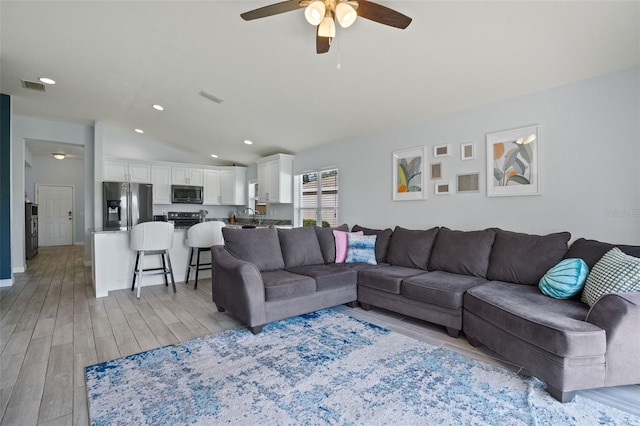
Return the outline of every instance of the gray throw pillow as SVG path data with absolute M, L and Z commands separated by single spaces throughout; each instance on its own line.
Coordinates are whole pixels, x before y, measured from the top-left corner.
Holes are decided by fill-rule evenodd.
M 427 270 L 431 253 L 439 228 L 435 227 L 428 230 L 409 230 L 396 226 L 393 233 L 389 246 L 387 254 L 387 262 L 393 265 Z
M 277 231 L 275 227 L 251 229 L 235 229 L 223 226 L 222 230 L 226 248 L 232 254 L 240 259 L 254 264 L 261 272 L 266 271 L 272 271 L 284 268 L 284 262 L 281 251 Z
M 567 251 L 567 243 L 571 236 L 569 232 L 561 232 L 542 236 L 511 232 L 497 229 L 495 241 L 492 250 L 486 279 L 513 283 L 536 286 L 547 271 L 562 260 Z
M 495 229 L 487 229 L 479 231 L 463 231 L 451 230 L 445 227 L 441 227 L 438 233 L 431 255 L 429 262 L 429 270 L 435 270 L 486 278 L 492 248 L 495 238 Z
M 336 252 L 335 239 L 333 234 L 333 230 L 337 230 L 341 231 L 348 232 L 348 224 L 343 224 L 337 227 L 320 227 L 316 226 L 314 227 L 316 234 L 322 253 L 323 258 L 325 263 L 335 263 Z
M 300 227 L 291 229 L 278 229 L 278 236 L 284 262 L 285 268 L 293 268 L 298 266 L 302 266 L 324 264 L 324 260 L 320 246 L 315 231 L 313 227 Z
M 390 228 L 382 229 L 372 229 L 363 227 L 356 225 L 352 228 L 352 232 L 364 231 L 363 232 L 364 235 L 375 235 L 376 239 L 375 250 L 377 263 L 387 263 L 387 254 L 389 245 L 393 232 Z
M 619 248 L 624 253 L 628 255 L 640 258 L 640 246 L 622 245 L 613 244 L 581 238 L 573 242 L 566 253 L 565 258 L 579 258 L 585 261 L 590 270 L 592 269 L 599 260 L 608 252 L 615 247 Z

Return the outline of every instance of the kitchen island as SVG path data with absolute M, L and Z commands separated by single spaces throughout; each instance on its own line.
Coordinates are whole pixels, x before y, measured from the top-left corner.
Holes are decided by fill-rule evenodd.
M 103 297 L 108 296 L 108 292 L 113 290 L 130 289 L 131 287 L 136 255 L 134 251 L 130 249 L 130 230 L 91 229 L 92 243 L 91 249 L 92 261 L 92 276 L 96 297 Z M 169 251 L 175 282 L 184 282 L 190 248 L 186 245 L 186 228 L 175 228 L 173 246 Z M 145 255 L 143 264 L 144 269 L 161 267 L 160 255 Z M 163 284 L 164 280 L 162 275 L 143 275 L 143 286 Z M 211 277 L 211 270 L 200 270 L 199 279 L 206 279 Z M 210 263 L 210 252 L 202 252 L 201 257 L 201 263 Z M 195 276 L 191 273 L 190 287 L 178 286 L 178 290 L 193 290 L 192 283 Z

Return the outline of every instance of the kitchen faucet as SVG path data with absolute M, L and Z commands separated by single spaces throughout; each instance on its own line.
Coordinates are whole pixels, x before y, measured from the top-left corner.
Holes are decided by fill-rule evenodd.
M 247 211 L 251 211 L 252 217 L 252 221 L 255 222 L 256 222 L 256 212 L 253 208 L 249 207 L 246 207 L 243 211 L 243 213 L 247 213 Z

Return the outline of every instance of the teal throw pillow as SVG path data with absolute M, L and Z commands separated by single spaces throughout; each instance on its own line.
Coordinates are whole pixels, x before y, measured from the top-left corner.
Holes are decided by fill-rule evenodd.
M 616 247 L 607 252 L 594 266 L 587 278 L 582 296 L 581 301 L 592 307 L 600 297 L 608 293 L 640 291 L 640 258 L 634 257 L 626 254 Z
M 377 265 L 375 251 L 376 235 L 356 235 L 352 233 L 347 234 L 348 239 L 346 263 L 365 263 L 373 265 Z
M 542 293 L 557 299 L 567 299 L 579 293 L 582 289 L 589 272 L 588 266 L 582 259 L 576 258 L 572 258 L 563 260 L 555 266 L 548 270 L 539 282 L 539 287 Z

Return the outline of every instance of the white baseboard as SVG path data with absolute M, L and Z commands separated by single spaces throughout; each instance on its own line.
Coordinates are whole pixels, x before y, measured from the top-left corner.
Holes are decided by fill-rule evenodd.
M 79 246 L 83 246 L 86 244 L 83 242 L 75 242 L 74 245 Z
M 83 263 L 84 261 L 84 266 L 88 267 L 92 266 L 92 261 L 90 260 L 84 260 Z
M 13 278 L 9 279 L 4 279 L 0 280 L 0 287 L 11 287 L 13 284 Z
M 14 267 L 13 266 L 12 271 L 14 274 L 19 273 L 24 273 L 26 270 L 26 265 L 22 265 L 24 266 Z

